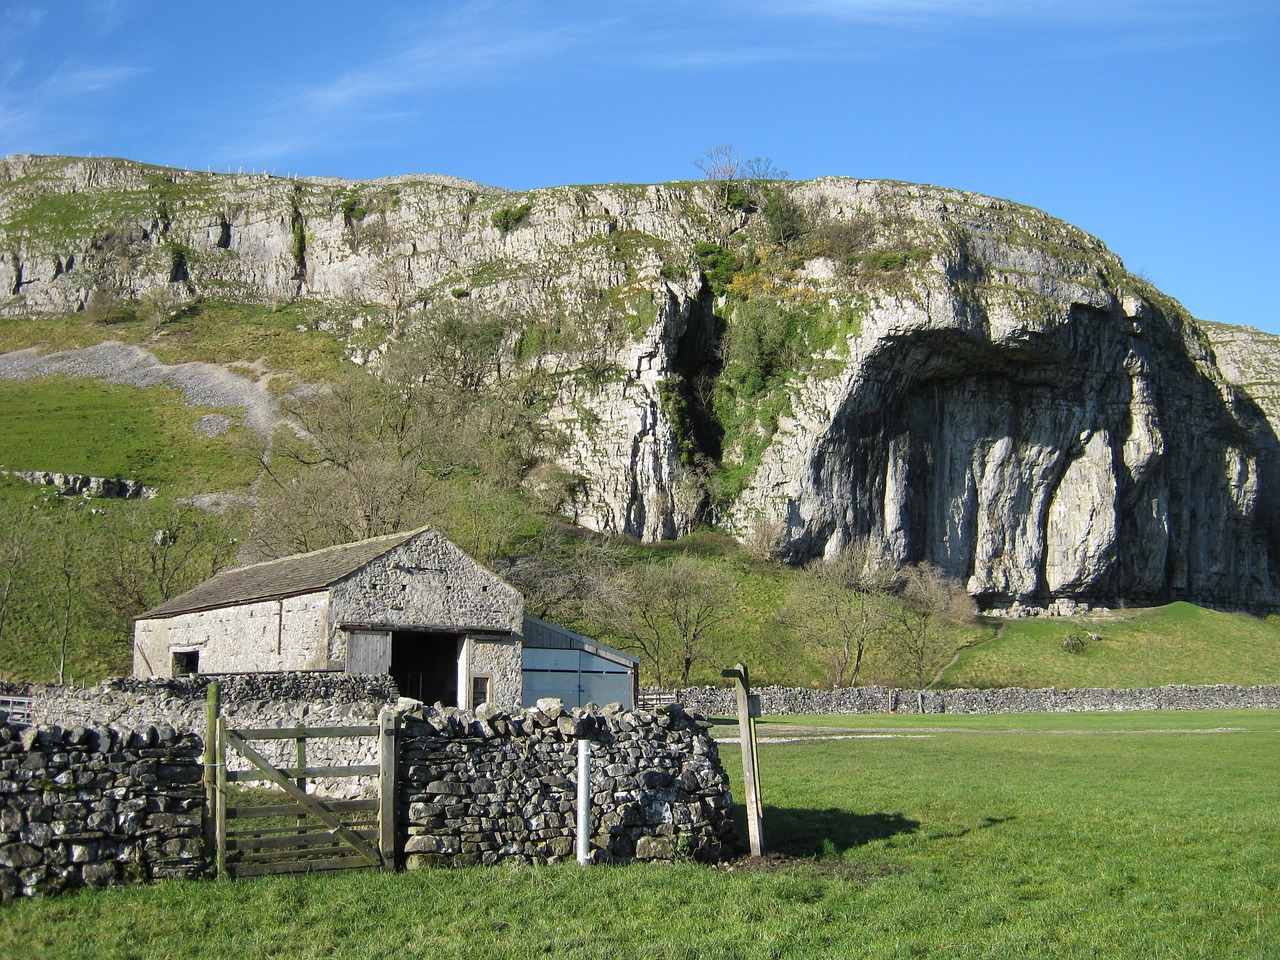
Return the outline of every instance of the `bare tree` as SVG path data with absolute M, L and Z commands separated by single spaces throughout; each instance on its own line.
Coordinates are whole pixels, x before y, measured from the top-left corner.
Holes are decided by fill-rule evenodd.
M 609 585 L 619 581 L 624 555 L 622 547 L 613 539 L 592 535 L 557 536 L 548 534 L 536 539 L 524 553 L 498 572 L 523 594 L 527 613 L 576 629 L 589 630 L 598 625 L 601 609 L 616 600 Z
M 743 162 L 739 153 L 731 144 L 720 144 L 709 149 L 701 156 L 692 160 L 692 164 L 703 173 L 707 180 L 718 181 L 731 181 L 736 179 L 743 167 Z
M 31 575 L 23 602 L 11 611 L 9 622 L 15 639 L 21 646 L 42 651 L 56 683 L 64 683 L 68 675 L 68 658 L 81 625 L 82 573 L 82 555 L 85 545 L 80 528 L 72 524 L 64 509 L 39 518 L 40 555 L 27 557 Z
M 640 651 L 652 668 L 656 685 L 661 686 L 670 679 L 669 668 L 678 669 L 680 687 L 688 686 L 692 665 L 709 657 L 712 630 L 727 618 L 734 597 L 734 584 L 731 576 L 720 561 L 703 562 L 686 556 L 670 561 L 650 560 L 640 566 L 626 569 L 606 585 L 601 596 L 601 607 L 611 628 L 622 636 L 625 644 Z
M 803 590 L 792 594 L 782 612 L 783 621 L 815 647 L 833 687 L 856 686 L 869 646 L 887 630 L 891 617 L 891 595 L 899 574 L 897 565 L 873 545 L 864 541 L 849 546 L 834 559 L 814 561 L 805 568 L 808 577 Z
M 944 621 L 947 617 L 962 614 L 968 609 L 960 598 L 963 592 L 958 584 L 948 579 L 936 565 L 924 561 L 903 569 L 899 611 L 894 636 L 894 645 L 901 673 L 920 690 L 928 686 L 955 652 L 944 628 Z
M 29 563 L 36 545 L 33 510 L 8 502 L 0 504 L 0 639 L 4 639 L 7 614 L 19 591 L 24 569 Z
M 789 175 L 787 171 L 778 167 L 771 157 L 755 157 L 746 161 L 743 168 L 745 179 L 772 181 L 788 179 Z
M 157 505 L 136 504 L 126 511 L 115 511 L 105 517 L 91 590 L 124 630 L 133 616 L 198 584 L 234 561 L 238 543 L 224 532 L 222 519 L 188 504 L 172 503 Z

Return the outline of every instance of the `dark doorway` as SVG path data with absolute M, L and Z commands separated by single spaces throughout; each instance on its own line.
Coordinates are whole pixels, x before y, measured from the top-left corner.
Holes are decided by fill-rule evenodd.
M 390 671 L 402 696 L 413 698 L 428 704 L 439 702 L 447 706 L 458 706 L 458 667 L 463 637 L 456 634 L 409 631 L 398 631 L 392 634 L 391 666 Z

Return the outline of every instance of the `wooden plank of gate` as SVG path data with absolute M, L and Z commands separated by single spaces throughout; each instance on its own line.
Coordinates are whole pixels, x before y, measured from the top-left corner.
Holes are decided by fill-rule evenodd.
M 343 858 L 311 862 L 302 861 L 270 862 L 248 864 L 235 870 L 238 877 L 306 873 L 373 866 L 360 856 L 351 856 Z
M 313 831 L 305 834 L 228 838 L 228 851 L 277 850 L 289 848 L 291 852 L 299 856 L 310 855 L 310 848 L 325 845 L 329 847 L 336 843 L 331 832 L 318 833 Z M 377 840 L 376 824 L 371 828 L 357 828 L 352 831 L 362 838 L 369 840 Z
M 229 831 L 227 840 L 251 837 L 282 837 L 304 843 L 310 835 L 332 836 L 331 829 L 323 825 L 310 823 L 302 826 L 294 825 L 286 827 L 278 827 L 264 828 L 250 827 L 237 831 Z M 379 825 L 377 820 L 366 820 L 362 821 L 344 821 L 344 825 L 358 833 L 362 830 L 377 828 Z
M 334 839 L 329 845 L 312 847 L 305 850 L 289 851 L 271 850 L 239 853 L 236 860 L 232 862 L 232 870 L 238 874 L 242 868 L 259 864 L 276 863 L 291 863 L 306 866 L 321 864 L 336 859 L 356 858 L 361 866 L 372 867 L 367 861 L 358 857 L 348 846 Z
M 331 766 L 300 767 L 272 767 L 282 775 L 291 778 L 311 778 L 322 777 L 339 778 L 361 776 L 372 777 L 379 776 L 379 765 L 370 764 L 368 765 Z M 250 769 L 249 771 L 232 771 L 228 773 L 228 779 L 233 782 L 253 781 L 265 779 L 258 773 Z
M 233 819 L 251 819 L 292 816 L 296 815 L 303 809 L 296 804 L 275 804 L 277 805 L 238 806 L 228 809 L 227 817 Z M 372 811 L 379 809 L 379 801 L 375 799 L 361 799 L 363 800 L 325 801 L 325 806 L 336 813 Z
M 234 731 L 243 740 L 297 739 L 300 732 L 308 739 L 329 739 L 341 737 L 373 736 L 379 734 L 379 727 L 371 725 L 312 728 L 238 728 Z
M 272 765 L 233 731 L 227 729 L 226 742 L 261 770 L 264 775 L 320 821 L 326 824 L 371 864 L 381 865 L 381 857 L 378 851 L 368 845 L 365 841 L 343 825 L 340 820 L 315 798 L 298 789 L 294 783 Z

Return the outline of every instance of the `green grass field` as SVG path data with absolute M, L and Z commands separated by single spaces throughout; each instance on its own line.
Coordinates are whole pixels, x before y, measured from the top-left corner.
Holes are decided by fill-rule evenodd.
M 144 311 L 136 317 L 109 323 L 97 321 L 85 313 L 35 320 L 0 318 L 0 353 L 29 348 L 52 351 L 89 346 L 112 340 L 144 346 L 164 362 L 252 363 L 261 359 L 270 373 L 286 375 L 293 382 L 316 382 L 332 376 L 340 368 L 345 349 L 337 336 L 320 325 L 343 325 L 346 321 L 330 307 L 307 301 L 290 302 L 279 306 L 202 299 L 186 306 L 175 315 L 163 317 Z
M 1280 803 L 1280 714 L 1272 710 L 1000 717 L 820 717 L 764 723 L 762 735 L 798 725 L 871 729 L 877 737 L 760 745 L 767 837 L 773 849 L 802 861 L 779 871 L 729 872 L 698 866 L 494 868 L 390 875 L 363 873 L 236 882 L 171 882 L 9 904 L 0 910 L 0 956 L 77 958 L 405 956 L 499 958 L 744 958 L 1272 958 L 1280 956 L 1280 828 L 1274 814 Z M 741 768 L 736 747 L 724 746 L 723 758 L 734 779 Z

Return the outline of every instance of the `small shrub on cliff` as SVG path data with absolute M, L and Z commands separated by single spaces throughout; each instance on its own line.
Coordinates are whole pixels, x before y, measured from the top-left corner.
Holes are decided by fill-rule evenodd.
M 733 252 L 718 244 L 710 242 L 700 242 L 694 245 L 694 252 L 704 275 L 715 296 L 722 296 L 742 266 L 741 260 Z
M 532 203 L 525 203 L 515 207 L 504 207 L 493 213 L 492 222 L 499 232 L 504 236 L 521 225 L 532 211 Z

